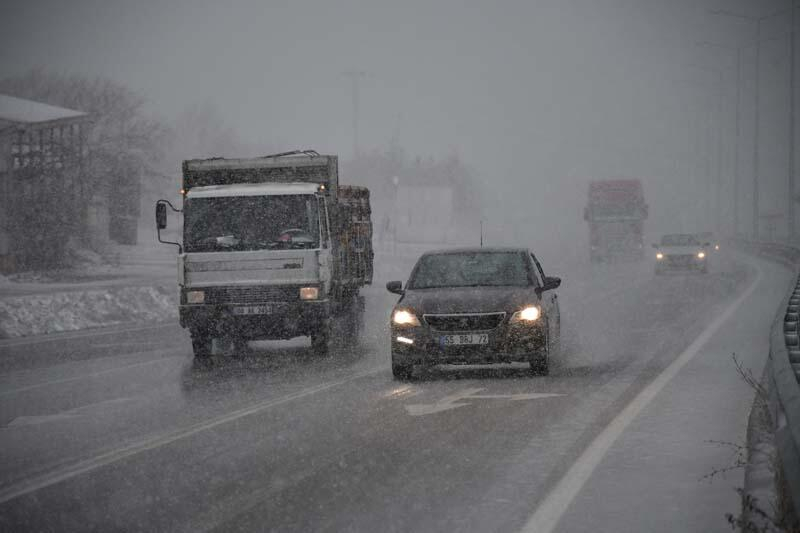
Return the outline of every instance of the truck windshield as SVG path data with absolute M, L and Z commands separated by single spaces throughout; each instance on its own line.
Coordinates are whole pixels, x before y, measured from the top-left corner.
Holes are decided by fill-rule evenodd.
M 636 204 L 600 204 L 592 206 L 592 215 L 595 220 L 621 218 L 633 218 L 637 217 L 638 212 Z
M 186 252 L 235 251 L 274 249 L 319 248 L 319 223 L 317 198 L 312 195 L 276 195 L 272 196 L 240 196 L 186 199 L 184 210 L 184 241 Z

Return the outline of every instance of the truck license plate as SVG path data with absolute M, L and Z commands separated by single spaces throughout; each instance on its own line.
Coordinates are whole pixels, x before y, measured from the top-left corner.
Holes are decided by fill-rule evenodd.
M 238 315 L 251 315 L 268 314 L 272 312 L 273 310 L 272 306 L 266 305 L 256 305 L 254 306 L 237 306 L 233 308 L 233 314 Z
M 441 345 L 446 346 L 473 345 L 483 345 L 488 344 L 489 340 L 488 334 L 474 334 L 469 333 L 465 334 L 461 334 L 445 335 L 440 338 Z

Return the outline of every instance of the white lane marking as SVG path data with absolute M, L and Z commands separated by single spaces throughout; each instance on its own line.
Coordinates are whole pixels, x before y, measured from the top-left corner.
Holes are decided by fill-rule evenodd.
M 445 397 L 432 404 L 424 404 L 406 405 L 405 408 L 409 415 L 414 416 L 422 416 L 433 414 L 466 406 L 470 404 L 469 400 L 490 399 L 505 399 L 513 401 L 530 400 L 562 396 L 564 394 L 548 393 L 528 393 L 501 395 L 492 394 L 482 395 L 476 394 L 484 390 L 483 388 L 470 388 Z
M 700 350 L 753 292 L 764 274 L 757 266 L 757 276 L 745 292 L 726 308 L 688 347 L 629 403 L 600 433 L 583 452 L 537 508 L 523 527 L 521 532 L 552 533 L 572 502 L 614 443 L 627 427 L 685 365 L 695 357 Z
M 69 420 L 79 416 L 78 414 L 66 412 L 56 414 L 46 415 L 23 416 L 17 417 L 7 424 L 5 428 L 11 428 L 15 427 L 39 425 L 54 422 Z
M 146 331 L 158 329 L 173 328 L 178 325 L 178 320 L 172 320 L 152 325 L 139 325 L 127 327 L 111 326 L 100 328 L 93 328 L 68 332 L 59 332 L 34 336 L 0 340 L 0 348 L 59 342 L 63 340 L 69 340 L 95 336 L 110 335 L 122 333 Z
M 53 485 L 141 453 L 161 447 L 200 433 L 288 402 L 318 393 L 385 370 L 385 368 L 376 368 L 356 374 L 344 379 L 308 388 L 286 396 L 257 403 L 188 427 L 157 436 L 150 437 L 117 449 L 54 470 L 48 473 L 30 478 L 0 489 L 0 504 Z
M 43 415 L 27 415 L 14 418 L 6 427 L 10 428 L 24 426 L 38 425 L 66 420 L 82 416 L 98 408 L 104 409 L 111 405 L 116 404 L 127 403 L 135 399 L 122 397 L 89 404 L 68 410 L 59 413 Z
M 185 359 L 185 356 L 169 356 L 130 364 L 128 365 L 119 366 L 88 374 L 84 374 L 72 377 L 38 383 L 15 389 L 0 391 L 0 397 L 23 392 L 39 388 L 62 384 L 80 380 L 94 378 L 118 371 L 127 370 L 138 367 L 167 361 L 174 359 Z

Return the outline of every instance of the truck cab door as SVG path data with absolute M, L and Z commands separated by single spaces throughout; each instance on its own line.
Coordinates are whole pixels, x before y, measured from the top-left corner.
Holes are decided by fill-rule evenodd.
M 330 289 L 333 276 L 332 246 L 330 228 L 330 218 L 327 205 L 327 199 L 323 196 L 317 196 L 318 202 L 320 241 L 320 247 L 318 259 L 320 280 L 323 286 L 322 291 L 327 294 Z

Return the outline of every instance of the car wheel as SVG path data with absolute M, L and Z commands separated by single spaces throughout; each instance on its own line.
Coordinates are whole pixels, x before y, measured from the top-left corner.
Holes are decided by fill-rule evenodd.
M 549 360 L 552 350 L 551 341 L 549 333 L 549 325 L 545 325 L 545 337 L 546 335 L 544 346 L 535 354 L 531 358 L 530 363 L 530 370 L 531 374 L 545 376 L 549 374 Z
M 191 337 L 193 351 L 195 358 L 206 358 L 212 355 L 212 344 L 213 340 L 209 335 L 196 332 L 192 332 Z
M 399 363 L 396 358 L 394 353 L 392 353 L 392 365 L 391 363 L 393 377 L 397 380 L 402 381 L 408 381 L 412 379 L 413 368 L 413 364 L 403 363 Z

